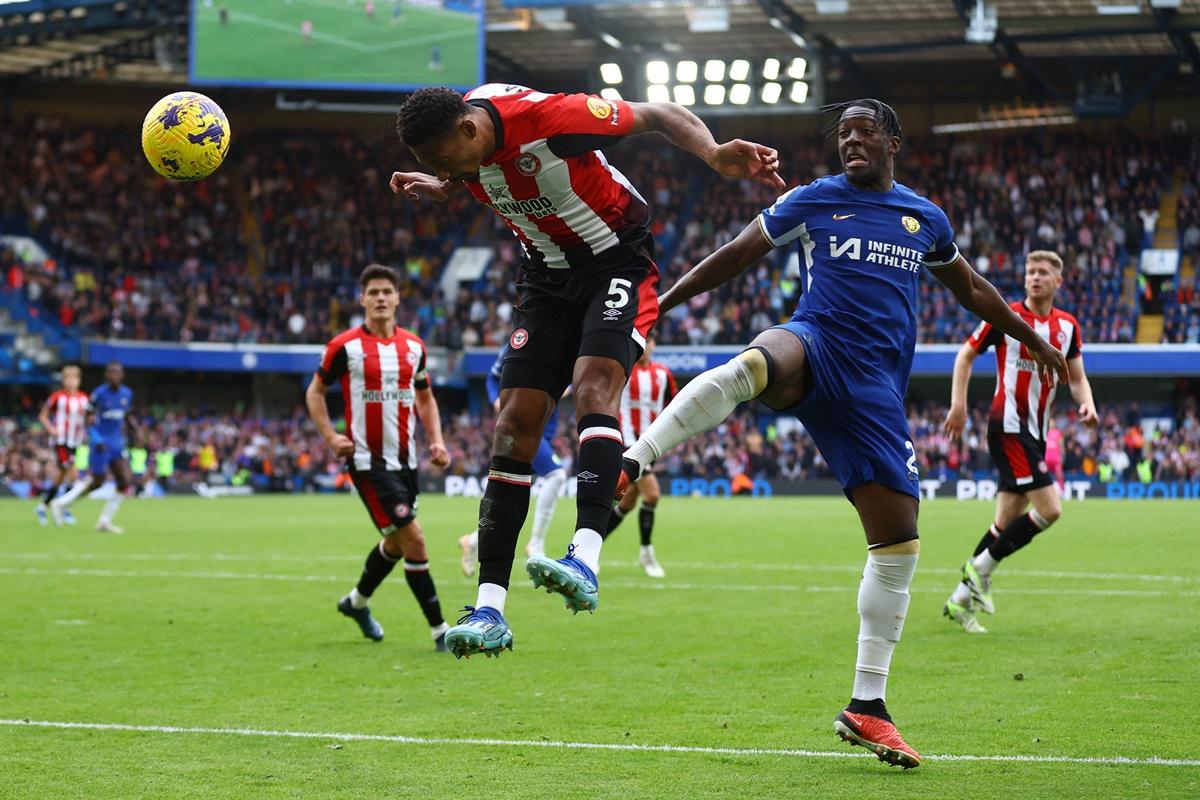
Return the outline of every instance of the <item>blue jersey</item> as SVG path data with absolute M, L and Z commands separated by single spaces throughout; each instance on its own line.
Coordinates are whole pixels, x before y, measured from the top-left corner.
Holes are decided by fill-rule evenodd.
M 758 217 L 759 225 L 770 242 L 778 248 L 797 240 L 801 246 L 801 297 L 792 321 L 812 323 L 824 333 L 831 345 L 862 366 L 882 370 L 902 397 L 906 391 L 915 347 L 919 272 L 949 266 L 959 257 L 952 230 L 943 210 L 898 182 L 887 193 L 859 189 L 840 173 L 788 191 Z
M 131 389 L 123 385 L 114 390 L 106 382 L 92 392 L 90 400 L 95 416 L 95 422 L 92 428 L 92 436 L 110 442 L 123 442 L 126 415 L 131 411 L 133 393 Z

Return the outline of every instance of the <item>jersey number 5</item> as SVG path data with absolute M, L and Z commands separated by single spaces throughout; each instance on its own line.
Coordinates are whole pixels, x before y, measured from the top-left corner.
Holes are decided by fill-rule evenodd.
M 605 305 L 610 309 L 617 309 L 626 305 L 630 300 L 629 293 L 625 290 L 632 287 L 632 283 L 630 280 L 621 278 L 612 278 L 607 294 L 616 299 L 610 299 L 605 301 Z

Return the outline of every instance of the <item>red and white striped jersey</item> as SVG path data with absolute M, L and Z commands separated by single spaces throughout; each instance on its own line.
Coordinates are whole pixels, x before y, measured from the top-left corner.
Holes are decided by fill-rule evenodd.
M 968 343 L 980 354 L 990 346 L 995 346 L 997 363 L 997 384 L 989 419 L 989 425 L 1002 425 L 1003 433 L 1027 433 L 1039 440 L 1044 440 L 1048 428 L 1050 409 L 1057 386 L 1057 377 L 1052 377 L 1050 384 L 1043 384 L 1034 361 L 1024 345 L 984 321 L 969 338 Z M 1072 315 L 1053 307 L 1047 317 L 1039 317 L 1021 301 L 1010 303 L 1010 308 L 1041 336 L 1063 352 L 1067 360 L 1081 356 L 1082 346 L 1079 323 Z
M 648 365 L 635 364 L 622 395 L 620 413 L 622 433 L 626 447 L 632 446 L 678 392 L 676 380 L 670 370 L 662 363 L 652 362 Z
M 389 339 L 378 338 L 363 326 L 346 331 L 329 342 L 317 373 L 328 386 L 340 380 L 345 406 L 346 426 L 355 447 L 351 463 L 356 470 L 381 469 L 394 471 L 417 468 L 419 463 L 416 442 L 417 409 L 415 391 L 429 386 L 426 368 L 426 347 L 420 338 L 398 327 Z
M 485 84 L 466 94 L 466 101 L 487 110 L 495 126 L 497 150 L 480 167 L 479 180 L 466 183 L 472 194 L 502 217 L 523 246 L 530 266 L 536 270 L 584 269 L 598 255 L 622 243 L 639 240 L 647 234 L 648 205 L 631 183 L 607 161 L 599 149 L 614 144 L 631 131 L 634 115 L 629 103 L 582 94 L 547 94 L 516 85 Z
M 88 395 L 81 391 L 70 392 L 60 389 L 51 394 L 46 403 L 46 408 L 52 424 L 51 432 L 52 444 L 59 446 L 77 447 L 83 444 L 86 438 L 86 417 L 90 407 Z

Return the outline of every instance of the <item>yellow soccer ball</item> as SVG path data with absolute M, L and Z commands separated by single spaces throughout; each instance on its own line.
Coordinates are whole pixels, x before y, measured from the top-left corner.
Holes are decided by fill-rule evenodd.
M 142 132 L 142 144 L 144 153 L 152 167 L 160 174 L 174 181 L 198 181 L 208 176 L 220 166 L 229 148 L 231 135 L 230 126 L 225 114 L 216 102 L 198 92 L 182 91 L 166 96 L 156 103 L 144 120 Z

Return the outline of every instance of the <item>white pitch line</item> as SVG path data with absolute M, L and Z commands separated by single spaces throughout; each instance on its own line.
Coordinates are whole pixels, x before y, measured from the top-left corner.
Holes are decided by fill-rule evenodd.
M 347 581 L 349 577 L 333 575 L 308 575 L 223 571 L 119 570 L 88 568 L 66 568 L 60 569 L 0 567 L 0 575 L 118 578 L 188 579 L 203 580 L 249 580 L 269 582 L 328 583 Z M 603 585 L 654 591 L 726 591 L 804 593 L 849 593 L 859 591 L 856 584 L 823 586 L 783 584 L 706 583 L 609 579 Z M 1083 596 L 1096 597 L 1160 597 L 1183 598 L 1200 597 L 1200 591 L 1130 590 L 1109 589 L 1086 590 L 1048 588 L 1005 588 L 1003 594 L 1010 595 Z M 945 587 L 913 588 L 912 593 L 927 594 L 945 594 Z
M 208 561 L 262 563 L 267 562 L 294 563 L 335 562 L 361 562 L 361 556 L 342 554 L 304 555 L 282 554 L 235 554 L 213 553 L 196 554 L 178 553 L 95 553 L 73 552 L 72 557 L 80 560 L 95 559 L 114 561 L 186 562 L 195 563 Z M 666 566 L 681 570 L 734 572 L 743 571 L 782 572 L 814 572 L 844 574 L 861 574 L 863 566 L 850 564 L 758 563 L 719 562 L 671 562 Z M 1200 576 L 1107 572 L 1099 573 L 1012 569 L 1005 568 L 1003 578 L 1038 578 L 1166 583 L 1200 583 Z M 0 553 L 0 559 L 45 560 L 61 558 L 61 554 L 43 551 Z M 959 576 L 962 572 L 960 568 L 918 567 L 918 574 Z M 605 560 L 602 566 L 620 568 L 641 568 L 637 562 L 617 560 Z
M 420 737 L 395 735 L 230 728 L 73 722 L 19 719 L 0 719 L 0 726 L 149 733 L 184 734 L 377 742 L 414 745 L 484 746 L 490 747 L 533 748 L 743 756 L 773 756 L 797 758 L 871 758 L 869 753 L 782 748 L 744 748 L 649 744 L 556 741 L 552 740 L 512 740 L 489 738 Z M 1200 767 L 1200 760 L 1150 757 L 1101 756 L 1097 757 L 1014 755 L 930 754 L 922 757 L 926 761 L 960 762 L 998 762 L 1056 764 Z

